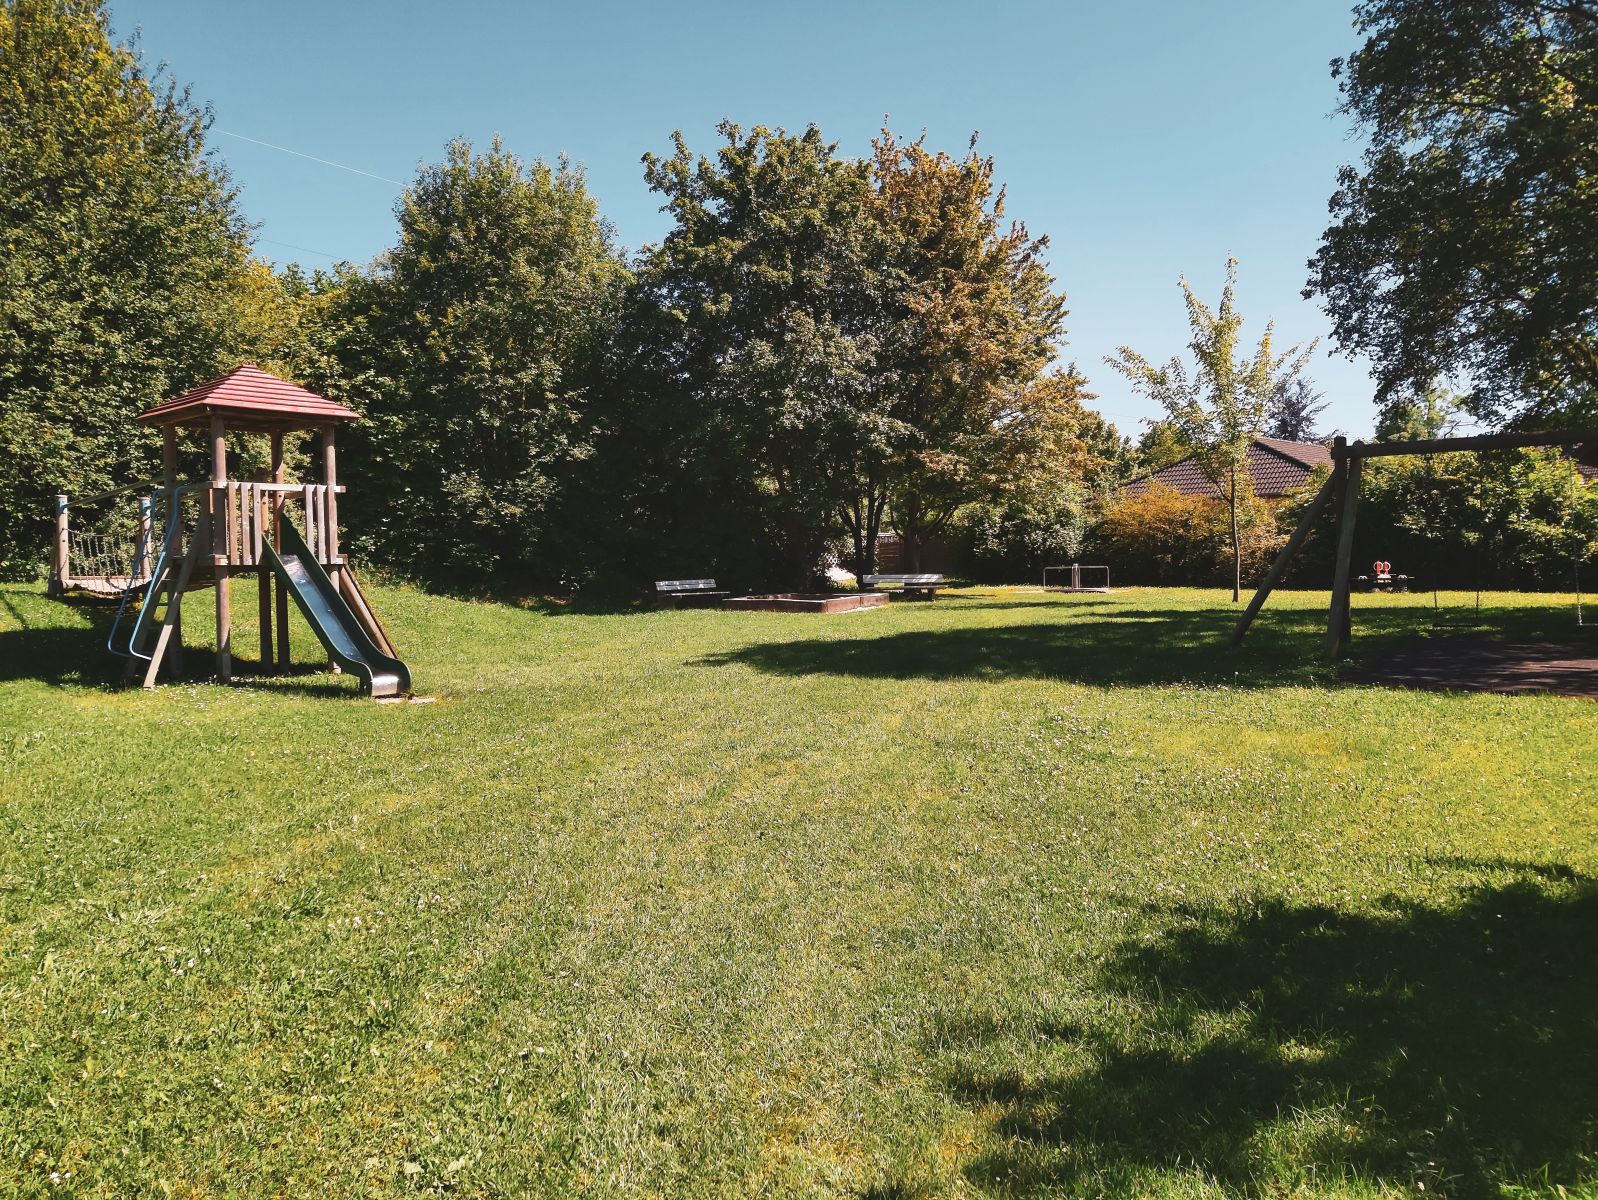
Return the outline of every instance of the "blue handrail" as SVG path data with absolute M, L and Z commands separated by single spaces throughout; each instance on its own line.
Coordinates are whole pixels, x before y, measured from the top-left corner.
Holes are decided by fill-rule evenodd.
M 153 566 L 139 610 L 128 635 L 125 650 L 115 646 L 116 634 L 122 621 L 127 603 L 135 588 L 131 581 L 121 598 L 107 638 L 107 650 L 122 658 L 138 658 L 148 662 L 152 656 L 136 651 L 140 635 L 157 601 L 158 585 L 170 561 L 182 531 L 181 502 L 183 495 L 193 489 L 191 485 L 167 490 L 170 505 L 160 553 Z M 142 561 L 155 525 L 150 521 L 142 531 L 134 562 Z M 153 496 L 144 502 L 154 508 Z

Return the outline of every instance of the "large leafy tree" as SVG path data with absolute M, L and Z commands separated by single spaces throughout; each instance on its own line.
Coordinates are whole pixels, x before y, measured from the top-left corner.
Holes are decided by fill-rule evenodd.
M 626 339 L 631 357 L 615 372 L 623 403 L 615 441 L 646 438 L 658 461 L 676 466 L 677 486 L 654 485 L 673 526 L 652 543 L 690 546 L 683 532 L 713 524 L 724 533 L 720 555 L 699 540 L 696 560 L 739 569 L 733 544 L 748 545 L 750 514 L 759 514 L 760 537 L 780 553 L 774 573 L 799 583 L 838 523 L 852 539 L 856 570 L 871 571 L 877 533 L 890 518 L 914 553 L 964 505 L 1023 489 L 1006 471 L 1036 482 L 1040 449 L 1021 467 L 1027 437 L 1060 436 L 1064 396 L 1071 400 L 1068 429 L 1077 435 L 1081 379 L 1073 372 L 1043 377 L 1059 340 L 1065 307 L 1040 259 L 1046 243 L 1006 221 L 991 161 L 971 152 L 959 159 L 881 133 L 869 160 L 846 159 L 813 128 L 798 135 L 725 123 L 715 159 L 692 155 L 679 135 L 671 158 L 646 157 L 648 182 L 665 197 L 676 226 L 645 261 Z
M 751 517 L 774 552 L 774 570 L 796 586 L 805 583 L 869 459 L 881 452 L 885 400 L 879 367 L 882 315 L 880 256 L 868 207 L 870 183 L 867 163 L 842 157 L 814 126 L 799 134 L 725 122 L 718 128 L 724 140 L 713 158 L 693 154 L 679 132 L 671 156 L 645 156 L 646 180 L 664 198 L 675 225 L 640 267 L 639 345 L 630 375 L 648 389 L 652 436 L 679 476 L 688 473 L 701 504 L 669 511 L 675 520 L 747 528 Z M 718 557 L 732 559 L 730 543 Z
M 1241 354 L 1243 316 L 1235 306 L 1236 259 L 1229 260 L 1220 305 L 1213 310 L 1200 299 L 1185 278 L 1181 281 L 1190 329 L 1191 370 L 1178 356 L 1159 367 L 1126 345 L 1106 361 L 1129 380 L 1138 392 L 1160 403 L 1180 441 L 1192 447 L 1203 470 L 1221 492 L 1227 504 L 1232 558 L 1233 601 L 1240 600 L 1243 556 L 1242 517 L 1254 498 L 1248 463 L 1249 449 L 1262 430 L 1274 394 L 1303 368 L 1314 348 L 1293 347 L 1279 356 L 1274 349 L 1274 323 L 1269 323 L 1252 353 Z
M 889 511 L 914 568 L 926 540 L 944 529 L 961 506 L 983 496 L 990 463 L 1000 456 L 1011 405 L 1041 394 L 1028 386 L 1040 378 L 1061 345 L 1066 308 L 1043 261 L 1047 238 L 1033 238 L 1022 223 L 1005 221 L 1005 192 L 995 181 L 993 161 L 971 148 L 961 158 L 928 150 L 923 139 L 903 143 L 885 129 L 873 143 L 873 212 L 885 232 L 886 264 L 892 293 L 891 332 L 884 336 L 885 354 L 893 369 L 890 412 L 891 468 L 885 480 Z
M 1137 442 L 1139 465 L 1145 473 L 1152 473 L 1174 464 L 1194 454 L 1195 448 L 1183 440 L 1183 435 L 1170 420 L 1161 418 L 1144 420 L 1145 427 Z
M 364 484 L 345 506 L 355 535 L 384 561 L 426 579 L 465 585 L 546 580 L 560 573 L 549 560 L 561 488 L 588 449 L 588 409 L 592 370 L 628 275 L 580 171 L 562 163 L 525 162 L 496 142 L 482 153 L 463 140 L 450 143 L 444 161 L 423 168 L 398 204 L 399 241 L 371 273 L 321 281 L 329 306 L 325 351 L 341 363 L 327 390 L 356 402 L 369 419 L 351 429 L 360 446 Z
M 1374 432 L 1377 441 L 1439 439 L 1457 434 L 1463 423 L 1464 398 L 1438 386 L 1423 389 L 1409 390 L 1391 398 L 1385 406 Z
M 0 574 L 32 573 L 44 557 L 50 493 L 97 491 L 149 477 L 159 460 L 156 441 L 133 419 L 142 408 L 236 364 L 249 348 L 237 294 L 248 268 L 247 233 L 225 171 L 204 152 L 208 115 L 170 80 L 148 72 L 133 49 L 113 43 L 104 9 L 92 0 L 0 0 L 0 518 Z
M 1374 359 L 1384 399 L 1452 374 L 1470 379 L 1477 416 L 1526 424 L 1578 423 L 1598 416 L 1598 92 L 1598 5 L 1565 0 L 1365 0 L 1355 7 L 1355 25 L 1366 40 L 1358 51 L 1334 64 L 1348 111 L 1370 139 L 1360 168 L 1345 167 L 1330 205 L 1334 220 L 1312 261 L 1310 287 L 1324 297 L 1340 346 Z

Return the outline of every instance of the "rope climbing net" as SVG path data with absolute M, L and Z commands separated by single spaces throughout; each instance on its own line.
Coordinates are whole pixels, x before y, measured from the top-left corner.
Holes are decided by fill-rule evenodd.
M 70 574 L 74 580 L 102 580 L 120 590 L 145 579 L 144 564 L 136 561 L 141 556 L 138 536 L 71 531 L 69 549 Z
M 153 558 L 159 547 L 156 543 L 159 535 L 152 531 L 147 534 L 141 520 L 139 506 L 122 501 L 104 506 L 93 504 L 71 510 L 65 541 L 64 585 L 74 591 L 113 596 L 148 583 Z

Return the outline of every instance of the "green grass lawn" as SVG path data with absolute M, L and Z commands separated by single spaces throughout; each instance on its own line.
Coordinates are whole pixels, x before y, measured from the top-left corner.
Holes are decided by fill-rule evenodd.
M 1325 595 L 1277 596 L 1240 656 L 1220 648 L 1236 610 L 1217 592 L 1139 589 L 1107 597 L 982 589 L 835 618 L 707 611 L 603 614 L 465 603 L 392 588 L 373 594 L 429 705 L 377 706 L 326 675 L 115 691 L 100 617 L 17 585 L 0 587 L 0 1195 L 1175 1196 L 1564 1195 L 1598 1187 L 1598 704 L 1574 698 L 1430 694 L 1341 685 L 1316 659 Z M 1487 596 L 1491 627 L 1577 641 L 1568 599 Z M 1429 622 L 1430 597 L 1358 598 L 1356 648 L 1363 652 Z

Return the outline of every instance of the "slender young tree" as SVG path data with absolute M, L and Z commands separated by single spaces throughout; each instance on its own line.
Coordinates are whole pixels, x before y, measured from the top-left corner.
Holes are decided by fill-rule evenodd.
M 1316 345 L 1293 347 L 1281 355 L 1274 353 L 1274 322 L 1269 323 L 1251 355 L 1240 356 L 1243 317 L 1235 307 L 1237 260 L 1228 262 L 1220 305 L 1214 311 L 1199 298 L 1185 278 L 1181 280 L 1191 334 L 1192 370 L 1176 356 L 1160 367 L 1125 345 L 1105 362 L 1128 378 L 1136 391 L 1159 403 L 1181 440 L 1194 448 L 1199 463 L 1227 502 L 1233 565 L 1233 601 L 1241 597 L 1242 549 L 1240 508 L 1253 498 L 1253 483 L 1248 468 L 1249 449 L 1263 427 L 1272 397 L 1282 384 L 1300 373 Z

